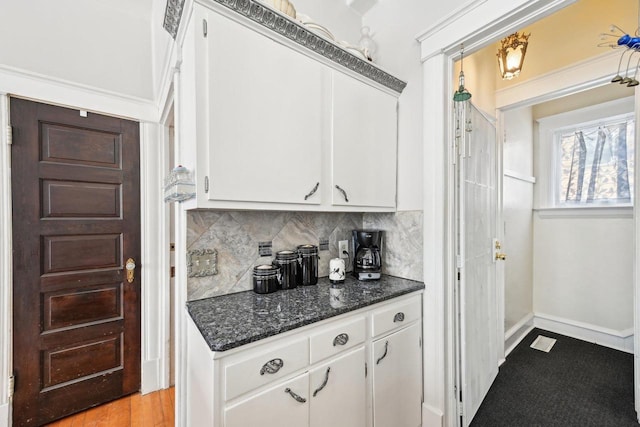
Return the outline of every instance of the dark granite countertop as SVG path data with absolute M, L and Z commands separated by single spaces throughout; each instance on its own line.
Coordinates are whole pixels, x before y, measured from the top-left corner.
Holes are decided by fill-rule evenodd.
M 361 282 L 348 275 L 344 284 L 330 285 L 328 278 L 319 278 L 318 285 L 295 288 L 262 295 L 248 291 L 187 302 L 187 309 L 199 330 L 212 351 L 224 351 L 265 338 L 406 294 L 424 289 L 424 283 L 384 275 L 379 281 Z M 332 295 L 339 294 L 339 301 L 330 297 L 330 288 L 337 289 Z

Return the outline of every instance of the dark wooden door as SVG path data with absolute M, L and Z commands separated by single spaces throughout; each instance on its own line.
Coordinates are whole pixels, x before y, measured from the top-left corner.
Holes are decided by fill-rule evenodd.
M 131 121 L 89 113 L 87 117 L 81 117 L 79 111 L 12 98 L 10 105 L 11 123 L 13 127 L 12 164 L 13 231 L 13 356 L 15 379 L 15 394 L 13 400 L 13 426 L 36 426 L 140 390 L 140 289 L 139 124 Z M 125 262 L 130 257 L 136 261 L 135 278 L 131 284 L 126 279 Z

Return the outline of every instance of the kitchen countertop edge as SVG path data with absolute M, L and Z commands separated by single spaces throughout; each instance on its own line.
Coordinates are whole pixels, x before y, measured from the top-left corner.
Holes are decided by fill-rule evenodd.
M 249 318 L 241 316 L 251 312 L 251 319 L 254 313 L 247 303 L 256 301 L 266 296 L 247 291 L 187 302 L 187 310 L 211 351 L 216 352 L 226 351 L 299 328 L 405 295 L 423 290 L 426 286 L 421 282 L 389 276 L 382 276 L 380 282 L 360 282 L 349 277 L 344 285 L 337 285 L 338 288 L 342 287 L 353 298 L 354 302 L 347 301 L 343 307 L 331 307 L 328 303 L 328 291 L 332 286 L 327 278 L 320 278 L 318 285 L 298 288 L 265 295 L 274 299 L 273 305 L 281 310 L 278 298 L 288 298 L 297 294 L 311 293 L 317 300 L 301 300 L 310 307 L 311 315 L 277 323 L 277 319 L 265 315 L 266 325 L 243 331 L 241 326 Z M 247 310 L 237 313 L 238 309 L 231 312 L 231 308 Z M 223 317 L 222 321 L 216 321 L 216 315 Z M 319 311 L 313 311 L 314 307 Z M 302 315 L 298 312 L 293 314 Z

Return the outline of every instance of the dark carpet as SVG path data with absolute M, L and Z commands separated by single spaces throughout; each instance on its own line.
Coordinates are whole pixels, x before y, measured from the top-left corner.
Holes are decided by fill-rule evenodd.
M 471 424 L 472 427 L 529 426 L 583 426 L 613 427 L 638 426 L 634 406 L 633 383 L 633 355 L 605 347 L 534 328 L 509 355 Z M 558 339 L 551 351 L 546 353 L 529 347 L 538 335 Z

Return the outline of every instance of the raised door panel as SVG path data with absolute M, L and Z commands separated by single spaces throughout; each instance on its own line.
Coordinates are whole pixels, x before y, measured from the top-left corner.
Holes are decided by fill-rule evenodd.
M 333 107 L 332 176 L 332 205 L 394 208 L 396 203 L 397 111 L 397 99 L 364 83 L 337 72 L 333 72 Z
M 317 204 L 321 203 L 321 146 L 326 108 L 322 106 L 327 97 L 323 95 L 327 70 L 320 64 L 253 31 L 212 12 L 209 16 L 208 53 L 208 122 L 209 136 L 208 152 L 209 200 Z
M 374 342 L 373 347 L 373 391 L 374 423 L 375 427 L 418 427 L 421 423 L 422 387 L 421 350 L 420 345 L 420 322 Z
M 316 368 L 310 372 L 310 397 L 311 401 L 310 410 L 310 427 L 364 427 L 366 423 L 366 406 L 365 351 L 363 346 Z
M 309 383 L 308 372 L 293 379 L 274 386 L 265 391 L 240 402 L 225 409 L 225 427 L 271 426 L 286 427 L 303 427 L 308 425 L 309 411 L 308 395 Z

